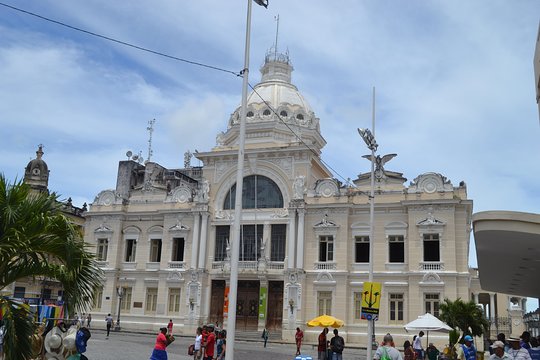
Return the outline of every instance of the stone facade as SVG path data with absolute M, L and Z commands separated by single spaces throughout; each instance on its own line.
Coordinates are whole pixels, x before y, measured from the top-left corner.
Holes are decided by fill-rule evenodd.
M 439 173 L 420 174 L 408 186 L 402 174 L 383 169 L 384 162 L 378 166 L 375 197 L 374 240 L 369 239 L 370 208 L 369 204 L 370 174 L 360 174 L 353 184 L 344 185 L 334 178 L 320 157 L 325 141 L 320 132 L 319 120 L 291 80 L 292 67 L 287 55 L 267 55 L 262 70 L 262 80 L 248 98 L 242 222 L 243 229 L 240 250 L 237 320 L 237 331 L 259 331 L 266 326 L 286 339 L 293 339 L 294 329 L 316 316 L 327 313 L 344 320 L 346 325 L 341 332 L 348 342 L 365 347 L 367 323 L 360 318 L 361 293 L 369 271 L 369 247 L 373 246 L 373 280 L 382 283 L 381 306 L 376 328 L 377 339 L 390 331 L 399 345 L 414 335 L 405 333 L 404 325 L 426 312 L 438 313 L 438 304 L 446 298 L 470 300 L 472 276 L 468 264 L 473 200 L 468 199 L 465 182 L 456 186 Z M 217 135 L 215 148 L 193 154 L 203 163 L 203 167 L 191 167 L 188 161 L 183 168 L 170 169 L 153 162 L 141 164 L 131 160 L 120 162 L 116 188 L 99 192 L 86 215 L 85 241 L 93 245 L 107 278 L 92 310 L 95 320 L 110 313 L 121 318 L 122 328 L 156 330 L 173 318 L 176 333 L 191 334 L 201 324 L 211 322 L 222 326 L 227 319 L 230 261 L 238 146 L 240 107 L 230 117 L 227 130 Z M 446 343 L 447 335 L 432 333 L 429 338 L 440 346 Z M 319 329 L 305 329 L 306 341 L 315 341 Z

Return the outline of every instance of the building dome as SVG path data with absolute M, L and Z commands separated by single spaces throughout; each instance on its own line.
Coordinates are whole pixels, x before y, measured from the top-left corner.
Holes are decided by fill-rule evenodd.
M 24 182 L 31 186 L 31 188 L 40 191 L 47 191 L 48 187 L 48 183 L 49 173 L 48 167 L 46 163 L 42 158 L 44 153 L 42 149 L 43 145 L 40 144 L 36 153 L 36 158 L 30 161 L 27 165 L 25 169 Z
M 285 122 L 303 126 L 312 127 L 316 128 L 319 124 L 311 107 L 299 91 L 297 87 L 291 83 L 291 74 L 293 70 L 288 54 L 281 54 L 272 52 L 265 55 L 265 61 L 260 70 L 262 75 L 261 82 L 257 84 L 247 98 L 247 123 L 256 122 L 275 121 L 278 115 Z M 239 123 L 241 106 L 240 106 L 232 113 L 229 123 L 229 128 L 234 125 Z

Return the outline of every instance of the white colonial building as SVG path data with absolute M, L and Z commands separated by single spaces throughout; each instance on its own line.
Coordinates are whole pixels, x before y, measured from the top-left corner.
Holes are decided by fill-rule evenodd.
M 248 99 L 241 235 L 237 311 L 237 331 L 259 331 L 265 326 L 291 340 L 297 326 L 304 328 L 307 320 L 324 313 L 343 319 L 346 325 L 341 331 L 348 342 L 365 347 L 367 323 L 360 318 L 361 293 L 368 278 L 369 250 L 373 245 L 374 281 L 382 283 L 381 308 L 376 327 L 377 339 L 388 332 L 395 335 L 398 344 L 413 336 L 404 332 L 403 325 L 428 311 L 436 315 L 444 298 L 470 300 L 473 296 L 471 284 L 475 282 L 468 265 L 473 200 L 468 199 L 464 181 L 454 186 L 449 179 L 438 173 L 421 174 L 408 184 L 402 174 L 384 169 L 384 161 L 378 163 L 376 176 L 374 239 L 369 238 L 370 208 L 369 204 L 370 174 L 361 174 L 354 182 L 355 186 L 343 186 L 321 161 L 321 152 L 326 143 L 320 131 L 319 118 L 291 81 L 292 68 L 288 55 L 267 55 L 262 70 L 262 79 Z M 193 334 L 196 327 L 205 323 L 223 324 L 227 320 L 230 268 L 230 243 L 233 220 L 238 147 L 240 107 L 230 117 L 226 131 L 217 135 L 217 145 L 209 151 L 194 154 L 204 166 L 192 168 L 187 160 L 182 168 L 167 168 L 151 161 L 143 165 L 131 160 L 120 162 L 116 188 L 100 192 L 86 214 L 85 241 L 94 245 L 106 278 L 93 309 L 94 320 L 110 312 L 116 317 L 120 310 L 122 328 L 155 330 L 172 318 L 178 333 Z M 320 329 L 305 329 L 307 341 L 314 341 Z M 446 336 L 441 334 L 439 344 L 444 344 Z

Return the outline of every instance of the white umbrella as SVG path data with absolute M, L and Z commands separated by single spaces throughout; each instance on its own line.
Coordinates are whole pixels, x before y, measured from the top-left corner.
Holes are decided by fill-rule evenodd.
M 427 341 L 429 345 L 429 331 L 443 331 L 447 332 L 453 329 L 445 323 L 429 313 L 418 316 L 417 319 L 410 322 L 404 326 L 407 331 L 418 331 L 423 330 L 427 332 Z

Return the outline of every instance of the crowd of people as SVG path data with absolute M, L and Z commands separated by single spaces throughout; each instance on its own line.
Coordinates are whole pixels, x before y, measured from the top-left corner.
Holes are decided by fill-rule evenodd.
M 226 350 L 226 330 L 217 330 L 213 324 L 208 324 L 201 327 L 198 327 L 196 331 L 195 341 L 192 348 L 192 353 L 189 354 L 193 356 L 194 360 L 222 360 L 225 358 Z

